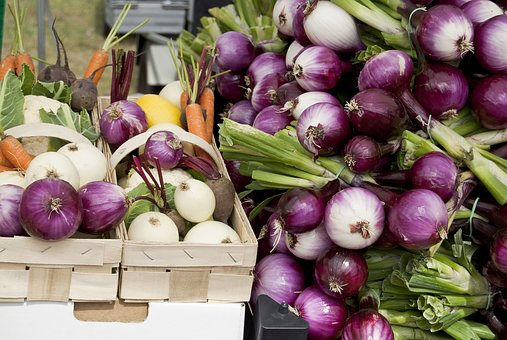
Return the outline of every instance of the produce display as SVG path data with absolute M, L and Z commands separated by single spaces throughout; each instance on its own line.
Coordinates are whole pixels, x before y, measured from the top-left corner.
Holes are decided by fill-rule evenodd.
M 362 1 L 308 1 L 304 0 L 234 1 L 228 6 L 211 9 L 195 36 L 185 31 L 177 39 L 185 60 L 195 60 L 211 46 L 216 52 L 215 87 L 222 115 L 216 130 L 219 147 L 231 177 L 258 238 L 259 248 L 250 303 L 255 306 L 258 295 L 265 293 L 279 303 L 289 303 L 291 310 L 309 323 L 308 339 L 499 339 L 507 337 L 506 299 L 507 275 L 502 259 L 505 249 L 507 189 L 506 132 L 506 82 L 505 38 L 507 31 L 504 1 Z M 269 36 L 258 37 L 260 24 L 268 25 Z

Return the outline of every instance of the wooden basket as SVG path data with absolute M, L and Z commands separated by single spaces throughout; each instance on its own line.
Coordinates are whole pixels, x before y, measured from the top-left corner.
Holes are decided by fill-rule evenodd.
M 236 194 L 233 213 L 229 223 L 240 236 L 242 243 L 238 244 L 222 244 L 218 245 L 179 243 L 171 244 L 160 244 L 137 242 L 129 240 L 125 229 L 121 234 L 123 238 L 122 257 L 120 272 L 120 281 L 119 298 L 127 302 L 169 301 L 174 302 L 241 302 L 250 300 L 253 278 L 253 269 L 256 263 L 257 247 L 257 240 L 239 199 Z M 98 106 L 99 112 L 109 104 L 109 97 L 99 97 Z M 220 161 L 218 167 L 223 175 L 228 176 L 223 158 L 219 157 Z M 215 144 L 213 150 L 220 155 Z M 123 223 L 121 227 L 126 228 Z
M 77 233 L 71 238 L 64 240 L 52 242 L 40 240 L 29 236 L 9 237 L 0 237 L 0 301 L 30 301 L 34 300 L 49 301 L 114 301 L 117 297 L 119 278 L 119 270 L 121 258 L 122 238 L 120 234 L 123 230 L 119 225 L 101 238 L 90 238 L 94 236 Z M 100 140 L 96 144 L 102 149 L 108 145 Z M 110 181 L 113 179 L 111 171 L 105 179 Z

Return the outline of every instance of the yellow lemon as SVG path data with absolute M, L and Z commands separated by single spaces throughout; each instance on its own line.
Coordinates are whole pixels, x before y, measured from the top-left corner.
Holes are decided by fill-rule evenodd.
M 177 106 L 167 99 L 160 95 L 154 94 L 145 94 L 137 99 L 136 103 L 142 108 L 145 113 L 147 121 L 148 127 L 152 126 L 159 123 L 172 123 L 176 125 L 181 126 L 180 117 L 180 110 Z

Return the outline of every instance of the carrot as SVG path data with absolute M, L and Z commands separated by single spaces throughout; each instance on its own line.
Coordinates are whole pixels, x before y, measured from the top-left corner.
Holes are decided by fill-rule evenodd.
M 203 90 L 200 96 L 198 101 L 206 115 L 205 123 L 206 129 L 206 136 L 205 140 L 209 143 L 212 143 L 214 124 L 214 92 L 210 87 L 206 86 Z
M 206 140 L 207 136 L 206 127 L 203 111 L 201 107 L 198 103 L 190 103 L 184 108 L 186 118 L 187 126 L 187 130 L 191 133 Z M 194 146 L 195 155 L 203 157 L 208 158 L 210 157 L 207 152 L 196 146 Z
M 117 34 L 131 7 L 132 3 L 127 2 L 123 7 L 106 38 L 101 49 L 95 50 L 90 59 L 85 70 L 83 78 L 90 78 L 95 71 L 97 71 L 93 77 L 93 83 L 97 85 L 109 60 L 109 51 L 115 46 L 149 21 L 147 18 L 145 20 L 125 34 L 121 38 L 117 38 Z
M 23 65 L 27 65 L 33 73 L 34 71 L 35 73 L 35 66 L 32 58 L 29 53 L 23 52 L 18 52 L 16 56 L 15 69 L 16 74 L 19 75 L 21 74 L 23 67 Z
M 88 63 L 84 74 L 84 78 L 90 78 L 95 71 L 95 73 L 92 79 L 93 82 L 96 86 L 98 84 L 108 62 L 109 55 L 107 51 L 100 49 L 102 50 L 96 50 L 92 55 Z
M 16 168 L 2 165 L 0 165 L 0 172 L 9 171 L 13 171 L 17 170 Z
M 188 91 L 185 90 L 181 93 L 180 98 L 180 107 L 182 111 L 188 104 L 190 99 L 189 96 Z
M 14 72 L 15 68 L 16 56 L 12 54 L 9 54 L 2 59 L 0 66 L 0 81 L 4 78 L 6 73 L 10 70 Z
M 0 141 L 0 151 L 11 163 L 14 167 L 22 170 L 26 170 L 31 161 L 33 160 L 34 156 L 28 153 L 20 141 L 16 138 L 10 135 L 3 135 Z
M 2 152 L 0 152 L 0 166 L 11 167 L 13 167 L 13 164 L 4 156 Z

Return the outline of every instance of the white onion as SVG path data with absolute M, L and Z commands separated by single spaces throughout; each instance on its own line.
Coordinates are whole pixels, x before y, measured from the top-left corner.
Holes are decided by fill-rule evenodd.
M 216 204 L 215 195 L 209 186 L 205 183 L 199 180 L 192 178 L 178 185 L 174 193 L 174 202 L 177 212 L 187 221 L 198 223 L 207 220 L 211 218 L 215 209 Z
M 77 190 L 80 184 L 80 179 L 78 170 L 72 161 L 66 155 L 53 151 L 45 152 L 38 155 L 31 161 L 25 173 L 25 187 L 37 180 L 45 178 L 56 178 L 64 180 L 68 182 Z
M 93 181 L 99 181 L 104 180 L 108 169 L 108 163 L 106 158 L 102 151 L 92 144 L 86 143 L 69 143 L 60 148 L 57 152 L 61 153 L 68 157 L 75 165 L 78 171 L 80 179 L 80 186 Z
M 160 96 L 164 97 L 179 108 L 180 109 L 181 109 L 180 104 L 180 99 L 181 94 L 183 91 L 179 80 L 176 80 L 169 83 L 163 87 L 159 93 Z
M 6 171 L 0 172 L 0 185 L 9 184 L 17 185 L 23 188 L 27 187 L 26 186 L 25 180 L 25 176 L 23 172 L 15 170 L 11 170 L 13 171 Z
M 193 226 L 187 233 L 184 238 L 183 242 L 192 243 L 218 244 L 229 243 L 240 243 L 241 239 L 235 230 L 228 225 L 224 223 L 217 221 L 204 221 Z
M 137 216 L 131 223 L 128 230 L 128 240 L 144 242 L 154 242 L 175 243 L 179 241 L 179 236 L 178 229 L 173 220 L 166 215 L 160 212 L 156 212 L 152 211 L 143 213 Z

